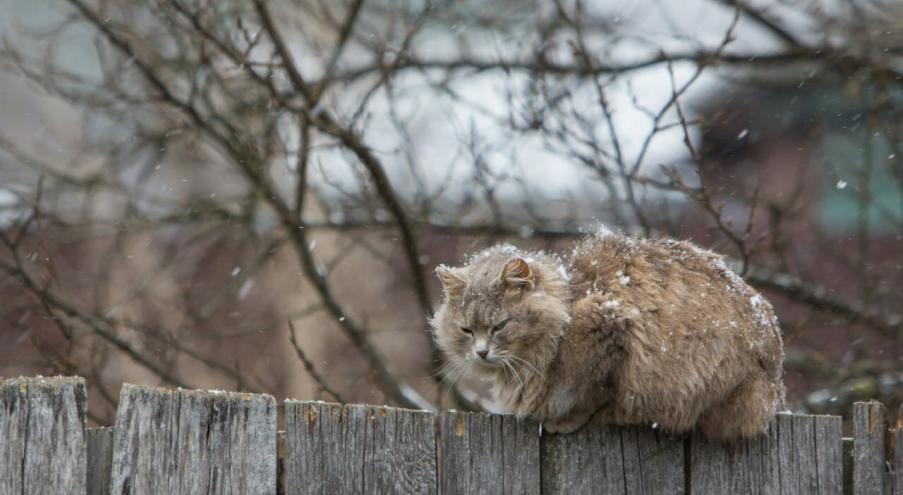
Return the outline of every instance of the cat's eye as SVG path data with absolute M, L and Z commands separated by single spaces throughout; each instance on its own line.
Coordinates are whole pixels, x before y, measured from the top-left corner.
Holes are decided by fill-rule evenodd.
M 471 329 L 464 327 L 460 327 L 460 330 L 464 333 L 470 335 L 473 333 Z
M 506 318 L 492 327 L 491 331 L 494 333 L 503 330 L 510 320 L 510 318 Z

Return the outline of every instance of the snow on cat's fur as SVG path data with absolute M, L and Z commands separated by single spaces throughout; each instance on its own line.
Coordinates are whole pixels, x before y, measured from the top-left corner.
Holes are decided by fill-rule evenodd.
M 770 304 L 725 266 L 720 256 L 687 243 L 668 240 L 637 240 L 607 231 L 580 241 L 566 261 L 542 252 L 523 252 L 509 245 L 492 247 L 475 255 L 462 267 L 436 269 L 446 293 L 432 323 L 436 342 L 447 358 L 446 372 L 453 377 L 469 373 L 492 381 L 492 393 L 506 411 L 543 421 L 544 429 L 553 432 L 571 432 L 595 417 L 612 424 L 654 424 L 672 432 L 686 432 L 697 426 L 712 440 L 723 441 L 761 434 L 783 401 L 782 367 L 783 353 L 780 332 Z

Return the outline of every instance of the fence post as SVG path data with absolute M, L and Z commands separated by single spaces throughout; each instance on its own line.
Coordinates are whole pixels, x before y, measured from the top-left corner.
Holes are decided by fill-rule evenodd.
M 779 433 L 780 425 L 785 423 L 788 428 L 791 423 L 790 417 L 777 417 L 768 429 L 767 435 L 754 439 L 747 440 L 731 445 L 714 445 L 707 442 L 700 433 L 695 433 L 690 439 L 689 482 L 690 492 L 700 494 L 729 492 L 738 489 L 745 493 L 757 494 L 762 493 L 780 493 L 779 464 L 780 464 Z
M 897 419 L 894 426 L 890 433 L 892 436 L 893 460 L 891 477 L 892 489 L 891 493 L 894 495 L 903 495 L 903 404 L 900 405 Z
M 436 493 L 438 489 L 437 476 L 438 471 L 434 414 L 428 412 L 360 405 L 343 406 L 329 403 L 285 400 L 286 451 L 286 495 L 309 494 L 380 493 Z
M 122 389 L 116 419 L 114 435 L 110 493 L 149 495 L 167 493 L 276 494 L 276 404 L 272 396 L 214 391 L 191 391 L 141 387 L 125 384 Z
M 887 426 L 885 406 L 877 401 L 859 402 L 854 404 L 853 413 L 853 428 L 854 436 L 853 459 L 853 495 L 885 495 L 886 465 L 885 437 Z
M 853 410 L 853 437 L 847 454 L 839 417 L 780 413 L 764 436 L 728 445 L 711 445 L 698 434 L 678 439 L 651 428 L 591 425 L 569 435 L 540 434 L 538 423 L 509 416 L 447 411 L 436 414 L 386 407 L 285 400 L 285 432 L 276 433 L 276 404 L 271 396 L 210 391 L 192 391 L 123 386 L 114 427 L 85 428 L 86 393 L 83 378 L 35 378 L 0 379 L 0 495 L 59 493 L 79 495 L 182 493 L 252 494 L 361 493 L 523 493 L 527 494 L 640 493 L 730 493 L 771 494 L 810 493 L 837 495 L 848 488 L 856 495 L 903 495 L 903 418 L 889 431 L 886 408 L 878 402 L 856 403 Z
M 0 493 L 31 495 L 58 493 L 83 494 L 86 489 L 85 419 L 86 393 L 84 379 L 76 377 L 64 377 L 46 378 L 38 377 L 0 380 Z
M 439 474 L 441 493 L 480 493 L 493 494 L 500 493 L 539 494 L 541 477 L 539 423 L 527 420 L 520 420 L 510 415 L 492 415 L 481 413 L 468 413 L 445 411 L 439 414 Z
M 680 438 L 673 438 L 659 431 L 646 427 L 622 427 L 591 425 L 567 435 L 542 435 L 542 492 L 550 494 L 641 493 L 658 493 L 681 494 L 685 491 L 684 441 Z

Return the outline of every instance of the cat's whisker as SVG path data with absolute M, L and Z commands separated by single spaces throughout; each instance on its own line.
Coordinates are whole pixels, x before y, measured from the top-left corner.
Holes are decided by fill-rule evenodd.
M 456 382 L 461 378 L 471 372 L 472 364 L 470 360 L 465 360 L 462 364 L 458 370 L 457 376 L 454 377 L 454 382 Z
M 502 361 L 501 362 L 502 366 L 501 368 L 505 376 L 505 381 L 508 382 L 512 380 L 509 376 L 509 372 L 508 367 L 506 362 Z
M 450 384 L 456 383 L 469 369 L 469 364 L 468 360 L 462 357 L 454 357 L 444 364 L 436 374 L 443 376 L 436 386 L 437 388 L 443 385 L 447 382 Z
M 525 366 L 532 372 L 538 376 L 542 376 L 542 374 L 535 366 L 525 359 L 512 354 L 507 356 L 508 358 L 513 359 L 516 363 L 521 363 Z
M 464 361 L 464 357 L 462 356 L 451 356 L 442 367 L 443 368 L 451 368 L 460 364 Z
M 433 376 L 441 376 L 441 380 L 436 383 L 430 391 L 434 392 L 447 383 L 450 387 L 455 387 L 457 381 L 470 371 L 470 364 L 469 360 L 463 357 L 456 356 L 448 359 Z
M 514 366 L 513 363 L 510 363 L 512 369 L 515 373 L 517 376 L 520 383 L 520 385 L 522 389 L 526 387 L 525 379 L 521 374 Z
M 501 352 L 497 354 L 498 358 L 503 361 L 507 361 L 512 367 L 516 364 L 519 365 L 518 361 L 518 357 L 509 353 Z
M 459 360 L 453 368 L 449 370 L 443 380 L 447 380 L 453 383 L 457 382 L 465 373 L 468 368 L 468 363 L 464 360 Z
M 522 383 L 519 377 L 516 372 L 510 365 L 510 363 L 505 363 L 505 368 L 510 370 L 513 378 L 514 378 L 514 382 L 516 382 L 518 387 L 522 388 Z
M 473 364 L 471 359 L 466 358 L 462 358 L 460 366 L 456 369 L 458 374 L 455 377 L 455 381 L 456 381 L 471 371 Z
M 449 371 L 452 372 L 462 367 L 467 365 L 468 359 L 463 356 L 456 356 L 451 363 L 452 365 Z
M 441 366 L 437 372 L 432 375 L 434 377 L 444 376 L 450 373 L 455 368 L 460 365 L 464 358 L 458 357 L 453 357 Z
M 524 382 L 520 375 L 514 367 L 512 363 L 506 360 L 501 361 L 506 368 L 510 369 L 516 380 L 520 388 L 524 388 Z
M 440 383 L 446 379 L 453 368 L 452 366 L 445 365 L 436 372 L 431 375 L 432 378 L 441 378 Z
M 505 362 L 503 360 L 502 362 L 502 368 L 501 368 L 505 376 L 505 380 L 506 382 L 510 380 L 507 367 Z

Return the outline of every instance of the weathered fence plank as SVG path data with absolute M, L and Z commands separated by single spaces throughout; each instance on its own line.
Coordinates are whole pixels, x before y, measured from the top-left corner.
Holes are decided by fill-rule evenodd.
M 696 494 L 724 493 L 741 494 L 789 494 L 806 493 L 839 495 L 842 491 L 843 458 L 841 444 L 842 422 L 841 417 L 779 414 L 769 428 L 767 435 L 730 445 L 713 445 L 707 442 L 698 433 L 692 437 L 690 467 L 690 492 Z
M 562 493 L 589 493 L 594 489 L 601 493 L 625 493 L 624 464 L 620 449 L 620 430 L 609 427 L 582 429 L 569 435 L 544 435 L 542 441 L 542 491 L 547 494 Z
M 901 416 L 895 429 L 891 431 L 894 439 L 893 444 L 894 449 L 893 454 L 893 468 L 891 481 L 892 483 L 892 495 L 903 495 L 903 406 L 901 406 Z
M 501 493 L 540 494 L 540 447 L 539 422 L 520 420 L 510 415 L 491 415 L 479 413 L 450 412 L 442 412 L 439 417 L 439 480 L 441 493 L 496 494 Z
M 648 428 L 622 428 L 606 426 L 589 426 L 569 435 L 544 435 L 542 439 L 542 492 L 549 494 L 640 493 L 660 493 L 679 494 L 684 493 L 684 449 L 682 440 Z
M 114 433 L 114 427 L 99 427 L 97 428 L 88 428 L 87 433 L 87 495 L 109 495 L 111 474 Z
M 86 480 L 85 425 L 86 393 L 84 379 L 68 377 L 43 378 L 39 377 L 0 380 L 0 494 L 17 494 L 84 493 Z
M 752 494 L 768 494 L 779 493 L 780 484 L 778 467 L 777 424 L 771 424 L 768 435 L 730 445 L 715 445 L 708 443 L 698 432 L 692 436 L 690 450 L 690 493 L 697 494 L 729 493 Z
M 436 493 L 438 488 L 437 477 L 438 471 L 434 414 L 426 412 L 358 405 L 347 406 L 318 402 L 306 402 L 287 400 L 285 404 L 286 450 L 286 495 L 292 495 L 312 493 L 332 495 L 350 493 Z
M 843 427 L 843 419 L 838 416 L 812 416 L 815 424 L 815 438 L 817 477 L 819 481 L 819 493 L 836 495 L 840 495 L 843 491 L 843 439 L 842 435 Z
M 886 409 L 880 402 L 858 402 L 854 404 L 853 415 L 854 446 L 853 453 L 854 457 L 853 474 L 853 495 L 883 495 L 885 491 L 885 466 L 886 458 L 885 453 Z
M 841 417 L 779 414 L 765 436 L 729 445 L 711 445 L 698 434 L 676 439 L 652 428 L 591 425 L 569 435 L 541 434 L 538 423 L 509 416 L 448 411 L 436 414 L 385 407 L 285 401 L 285 432 L 276 432 L 276 406 L 272 396 L 123 386 L 115 427 L 85 428 L 85 382 L 80 378 L 21 378 L 0 380 L 0 495 L 49 493 L 100 494 L 221 494 L 468 493 L 581 494 L 586 493 L 751 494 L 813 494 L 838 495 L 848 488 L 853 494 L 903 495 L 903 426 L 888 431 L 885 407 L 877 402 L 854 405 L 854 438 L 843 443 Z
M 111 493 L 120 494 L 276 494 L 276 405 L 272 396 L 237 393 L 175 390 L 138 387 L 126 384 L 122 388 L 115 426 L 111 477 Z
M 815 438 L 814 420 L 812 416 L 806 415 L 792 415 L 791 419 L 792 441 L 790 450 L 794 453 L 794 463 L 797 469 L 798 483 L 795 493 L 806 494 L 815 494 L 820 493 L 817 475 L 817 448 Z M 780 415 L 784 418 L 789 415 Z

